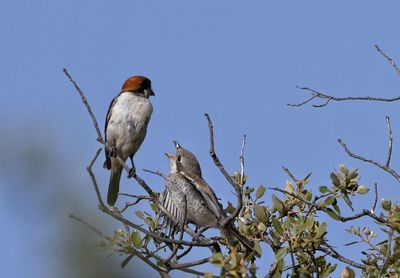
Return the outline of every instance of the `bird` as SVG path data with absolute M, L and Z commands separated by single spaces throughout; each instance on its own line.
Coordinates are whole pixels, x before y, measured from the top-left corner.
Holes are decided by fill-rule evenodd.
M 167 225 L 170 229 L 170 233 L 177 227 L 187 222 L 195 224 L 198 228 L 206 227 L 215 228 L 219 228 L 226 237 L 230 246 L 234 245 L 232 237 L 236 238 L 250 250 L 254 251 L 254 245 L 248 240 L 231 224 L 227 227 L 220 227 L 219 223 L 227 217 L 215 193 L 212 189 L 202 177 L 194 174 L 193 170 L 199 172 L 200 165 L 196 157 L 190 152 L 184 149 L 175 141 L 174 142 L 177 151 L 176 155 L 165 153 L 169 160 L 170 173 L 166 178 L 166 189 L 163 195 L 163 204 L 167 211 L 176 219 L 178 223 L 174 223 L 171 221 L 167 221 Z
M 108 190 L 107 201 L 110 206 L 114 205 L 118 197 L 119 189 L 119 185 L 123 167 L 116 157 L 118 156 L 124 163 L 129 157 L 131 161 L 132 167 L 129 173 L 131 176 L 135 174 L 135 168 L 133 158 L 143 142 L 146 135 L 148 126 L 153 110 L 149 97 L 155 95 L 152 89 L 150 79 L 144 76 L 132 76 L 125 81 L 120 92 L 111 102 L 107 114 L 105 124 L 105 153 L 106 159 L 103 167 L 111 171 Z

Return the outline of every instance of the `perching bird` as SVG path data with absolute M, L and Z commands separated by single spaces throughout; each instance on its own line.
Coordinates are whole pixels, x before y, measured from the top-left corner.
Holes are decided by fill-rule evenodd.
M 200 176 L 193 174 L 193 169 L 201 169 L 193 166 L 199 164 L 195 156 L 188 151 L 183 153 L 175 155 L 165 153 L 169 159 L 170 169 L 170 173 L 166 178 L 166 190 L 163 197 L 164 206 L 174 217 L 179 223 L 173 223 L 167 221 L 171 229 L 183 223 L 190 222 L 199 227 L 205 227 L 220 228 L 222 232 L 226 237 L 230 246 L 233 243 L 232 236 L 236 238 L 250 250 L 254 250 L 253 244 L 243 236 L 240 233 L 233 225 L 226 227 L 220 227 L 219 223 L 227 217 L 214 192 L 204 179 Z M 191 155 L 186 156 L 187 152 Z M 176 147 L 178 144 L 174 142 Z
M 109 205 L 114 205 L 118 196 L 120 179 L 123 167 L 119 162 L 116 157 L 117 156 L 125 162 L 129 156 L 132 164 L 131 175 L 136 170 L 132 159 L 144 140 L 147 130 L 147 128 L 153 109 L 152 105 L 149 100 L 150 96 L 154 95 L 151 85 L 151 81 L 147 78 L 143 76 L 135 76 L 127 79 L 124 83 L 118 96 L 113 99 L 110 105 L 107 115 L 105 125 L 105 141 L 106 145 L 105 149 L 106 159 L 104 163 L 104 167 L 111 170 L 108 192 L 107 201 Z

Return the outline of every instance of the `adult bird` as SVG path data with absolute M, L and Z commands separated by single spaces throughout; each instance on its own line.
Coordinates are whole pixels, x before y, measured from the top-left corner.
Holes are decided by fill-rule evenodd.
M 166 153 L 169 160 L 170 172 L 166 179 L 166 190 L 163 197 L 164 206 L 174 217 L 179 223 L 167 222 L 172 230 L 184 223 L 189 222 L 194 224 L 198 227 L 204 227 L 219 228 L 227 239 L 229 245 L 234 245 L 233 238 L 237 239 L 250 250 L 254 250 L 254 245 L 247 239 L 231 224 L 226 227 L 221 227 L 220 223 L 226 218 L 226 214 L 216 195 L 212 189 L 202 177 L 193 173 L 197 171 L 198 174 L 200 170 L 200 165 L 196 157 L 190 152 L 184 149 L 174 140 L 177 151 L 176 155 Z
M 105 151 L 106 159 L 104 163 L 105 168 L 111 170 L 108 190 L 107 201 L 109 205 L 113 206 L 118 198 L 120 180 L 123 168 L 120 162 L 117 158 L 118 157 L 125 162 L 129 157 L 132 164 L 130 175 L 135 174 L 135 168 L 133 158 L 140 147 L 145 137 L 153 109 L 151 102 L 149 101 L 149 97 L 154 95 L 151 85 L 151 81 L 147 77 L 141 76 L 134 76 L 129 78 L 125 81 L 119 94 L 112 101 L 109 107 L 105 123 Z

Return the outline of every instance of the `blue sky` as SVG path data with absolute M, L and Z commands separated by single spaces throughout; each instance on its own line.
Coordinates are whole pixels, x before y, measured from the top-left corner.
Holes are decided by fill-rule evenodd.
M 79 213 L 83 218 L 97 212 L 96 219 L 108 218 L 98 213 L 95 196 L 84 168 L 98 147 L 94 130 L 88 115 L 73 88 L 61 71 L 65 66 L 82 87 L 102 127 L 110 101 L 118 92 L 124 80 L 131 75 L 147 75 L 152 81 L 156 97 L 152 99 L 154 111 L 146 139 L 135 159 L 137 168 L 159 169 L 166 172 L 168 167 L 164 152 L 173 150 L 172 140 L 176 140 L 196 154 L 202 164 L 204 175 L 224 203 L 234 198 L 229 187 L 208 156 L 208 132 L 204 112 L 210 113 L 215 125 L 216 149 L 226 168 L 232 172 L 237 169 L 242 135 L 247 133 L 246 166 L 250 185 L 282 186 L 287 178 L 280 166 L 286 165 L 299 177 L 313 171 L 310 187 L 329 183 L 329 172 L 342 161 L 350 168 L 360 168 L 363 183 L 370 187 L 377 180 L 382 197 L 399 198 L 400 188 L 393 178 L 370 166 L 348 158 L 335 140 L 340 137 L 355 152 L 383 162 L 386 158 L 387 136 L 385 115 L 391 116 L 395 142 L 392 166 L 396 169 L 400 166 L 398 156 L 399 121 L 397 103 L 332 103 L 325 108 L 315 109 L 309 106 L 290 108 L 285 103 L 303 100 L 308 96 L 294 85 L 308 86 L 336 96 L 365 95 L 393 97 L 398 95 L 399 78 L 388 63 L 376 51 L 372 45 L 377 44 L 400 63 L 400 40 L 397 17 L 400 5 L 397 1 L 337 1 L 329 3 L 318 1 L 253 1 L 246 3 L 235 1 L 66 1 L 4 1 L 0 3 L 0 80 L 2 87 L 0 117 L 3 126 L 2 153 L 3 174 L 0 180 L 0 218 L 11 230 L 2 229 L 0 235 L 10 237 L 0 254 L 9 278 L 29 274 L 35 277 L 52 277 L 61 271 L 52 251 L 42 251 L 48 255 L 32 255 L 51 238 L 55 241 L 63 234 L 58 232 L 63 225 L 78 225 L 67 218 L 81 206 Z M 35 190 L 25 190 L 26 182 L 32 182 L 26 171 L 24 154 L 19 161 L 14 154 L 27 148 L 31 144 L 44 145 L 58 156 L 59 166 L 51 173 L 44 159 Z M 70 182 L 62 190 L 66 195 L 60 196 L 56 185 L 41 189 L 44 171 L 50 176 L 55 172 L 66 175 Z M 97 162 L 96 170 L 104 194 L 109 174 Z M 151 175 L 140 172 L 158 192 L 163 189 L 162 181 Z M 60 209 L 57 203 L 77 193 L 82 203 L 72 203 Z M 368 195 L 360 198 L 355 206 L 357 210 L 370 206 L 373 196 Z M 328 234 L 334 245 L 341 246 L 345 232 Z M 57 222 L 40 216 L 42 212 L 57 209 Z M 123 191 L 141 192 L 125 179 L 121 185 Z M 116 222 L 108 221 L 109 232 L 116 227 Z M 20 260 L 31 261 L 26 267 L 21 266 Z M 110 265 L 119 268 L 119 257 Z M 46 268 L 49 256 L 55 264 Z M 30 230 L 27 237 L 20 230 Z M 266 192 L 269 203 L 271 191 Z M 50 221 L 53 225 L 45 228 Z

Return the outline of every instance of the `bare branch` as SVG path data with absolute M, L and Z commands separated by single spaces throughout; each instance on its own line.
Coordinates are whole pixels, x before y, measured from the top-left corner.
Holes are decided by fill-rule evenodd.
M 400 76 L 400 70 L 399 68 L 396 64 L 393 59 L 391 59 L 382 49 L 381 51 L 380 47 L 376 44 L 374 45 L 377 51 L 390 63 L 398 75 Z
M 152 174 L 157 175 L 165 179 L 166 177 L 161 171 L 157 170 L 155 171 L 147 169 L 143 169 L 144 172 L 147 172 Z
M 371 212 L 374 213 L 377 205 L 378 197 L 378 189 L 377 182 L 375 182 L 374 185 L 374 201 Z
M 76 89 L 80 96 L 82 100 L 82 101 L 86 108 L 91 118 L 95 128 L 98 136 L 97 141 L 103 144 L 104 144 L 104 142 L 99 126 L 95 117 L 93 113 L 89 104 L 88 103 L 86 98 L 84 94 L 76 82 L 69 73 L 65 67 L 63 70 L 64 74 L 65 74 Z
M 303 106 L 305 104 L 316 98 L 324 101 L 326 101 L 321 104 L 313 104 L 312 106 L 315 108 L 319 108 L 324 107 L 328 105 L 330 101 L 367 101 L 390 102 L 394 102 L 400 100 L 400 96 L 392 98 L 373 97 L 369 96 L 353 97 L 350 96 L 346 97 L 338 97 L 329 95 L 307 87 L 296 86 L 298 89 L 309 92 L 310 96 L 307 100 L 301 103 L 293 104 L 291 103 L 287 103 L 288 106 L 297 107 Z
M 362 161 L 372 164 L 380 168 L 390 174 L 399 182 L 400 182 L 400 175 L 395 171 L 389 167 L 385 165 L 380 164 L 380 163 L 370 159 L 365 158 L 350 151 L 346 145 L 342 140 L 343 139 L 337 139 L 338 143 L 343 147 L 345 151 L 349 156 Z
M 274 261 L 269 270 L 266 276 L 264 277 L 266 278 L 270 278 L 274 277 L 274 275 L 277 269 L 278 264 L 277 260 L 274 260 Z
M 365 266 L 359 263 L 353 261 L 344 257 L 337 252 L 334 248 L 326 243 L 324 244 L 326 244 L 328 248 L 327 248 L 320 246 L 317 250 L 321 251 L 340 261 L 356 268 L 363 269 L 361 270 L 365 269 Z
M 225 227 L 231 223 L 239 214 L 242 208 L 243 204 L 242 189 L 239 184 L 235 182 L 225 169 L 224 167 L 217 156 L 215 152 L 214 144 L 214 140 L 213 125 L 210 116 L 206 113 L 205 112 L 205 116 L 208 122 L 210 142 L 210 149 L 209 153 L 213 160 L 215 165 L 217 166 L 228 182 L 232 185 L 236 192 L 237 196 L 237 201 L 238 203 L 233 213 L 230 215 L 225 219 L 221 222 L 222 227 Z
M 105 235 L 100 231 L 96 228 L 84 220 L 72 214 L 69 217 L 83 224 L 89 228 L 89 229 L 93 231 L 101 237 L 107 240 L 110 240 L 111 238 Z
M 244 184 L 244 180 L 245 172 L 244 167 L 245 167 L 244 150 L 246 142 L 246 135 L 243 135 L 242 145 L 240 155 L 241 174 L 240 181 L 241 186 L 245 185 Z
M 390 119 L 387 115 L 386 117 L 386 121 L 388 129 L 388 155 L 386 165 L 386 167 L 389 167 L 390 161 L 391 161 L 393 140 L 392 134 L 392 130 L 391 126 Z

